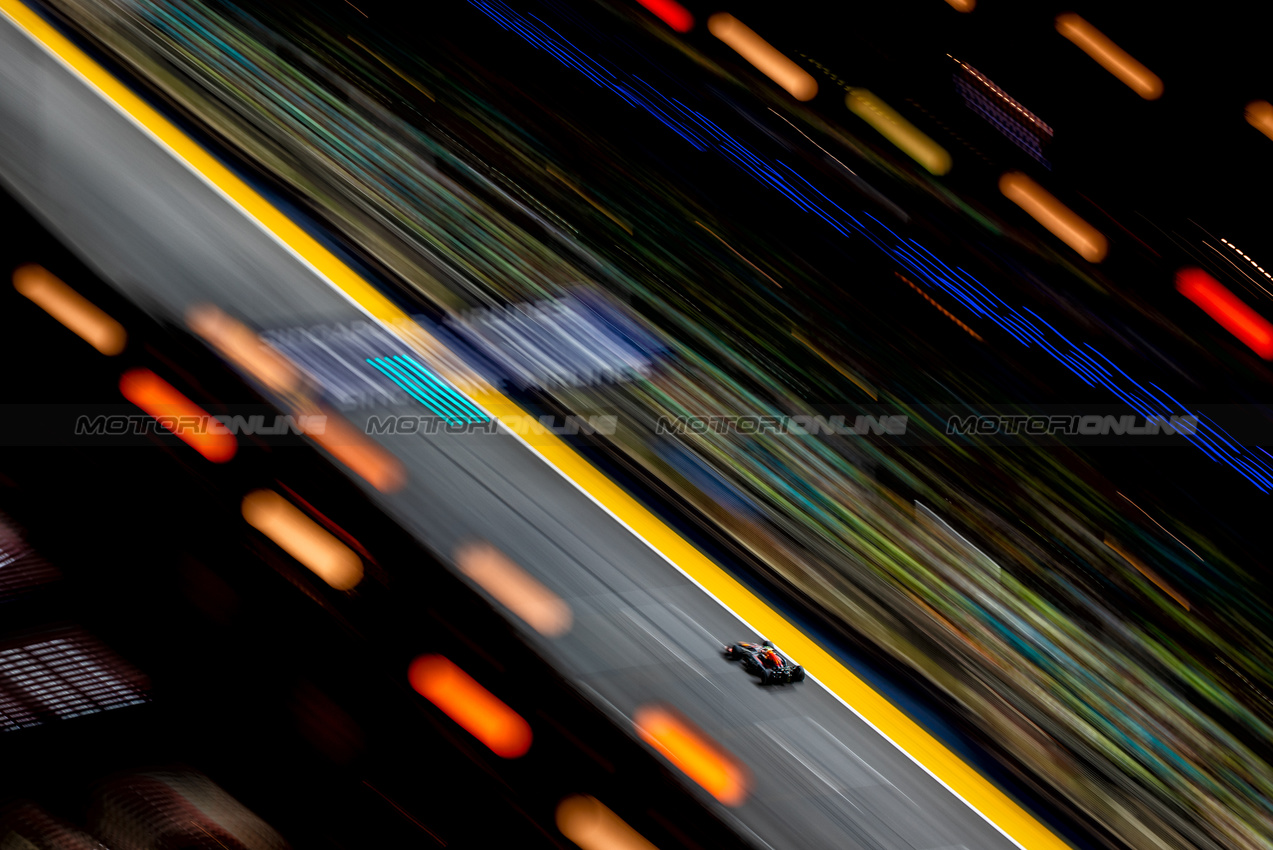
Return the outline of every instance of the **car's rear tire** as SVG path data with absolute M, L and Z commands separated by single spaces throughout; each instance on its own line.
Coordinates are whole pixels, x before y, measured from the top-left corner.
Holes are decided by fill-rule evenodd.
M 796 682 L 803 682 L 806 677 L 806 673 L 803 667 L 797 665 L 792 672 L 792 679 Z
M 763 669 L 759 670 L 760 683 L 763 687 L 771 684 L 773 680 L 772 675 L 769 670 Z

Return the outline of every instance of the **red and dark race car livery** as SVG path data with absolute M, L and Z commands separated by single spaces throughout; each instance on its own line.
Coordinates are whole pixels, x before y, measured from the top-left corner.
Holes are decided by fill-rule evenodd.
M 785 684 L 804 681 L 806 675 L 804 669 L 776 650 L 771 642 L 766 641 L 760 644 L 745 642 L 736 643 L 724 649 L 724 655 L 730 660 L 739 661 L 745 671 L 759 677 L 761 685 L 778 684 Z

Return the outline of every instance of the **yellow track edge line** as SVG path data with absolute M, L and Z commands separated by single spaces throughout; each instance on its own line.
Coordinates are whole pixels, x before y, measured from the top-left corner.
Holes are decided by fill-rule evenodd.
M 809 669 L 809 680 L 817 683 L 1014 844 L 1026 850 L 1067 850 L 1070 846 L 888 700 L 843 666 L 837 659 L 698 550 L 553 434 L 534 435 L 533 441 L 511 434 L 587 497 L 751 630 L 772 640 Z M 392 333 L 412 323 L 404 312 L 267 200 L 19 0 L 0 0 L 0 11 L 37 44 L 251 220 L 325 282 Z M 516 403 L 493 388 L 480 388 L 469 396 L 494 417 L 525 414 Z

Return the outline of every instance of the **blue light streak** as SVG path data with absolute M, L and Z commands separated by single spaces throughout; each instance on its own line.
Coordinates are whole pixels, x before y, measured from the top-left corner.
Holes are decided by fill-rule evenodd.
M 712 149 L 758 180 L 780 192 L 800 208 L 816 215 L 844 236 L 862 235 L 914 274 L 922 283 L 945 291 L 977 315 L 986 317 L 1023 345 L 1040 348 L 1086 384 L 1102 386 L 1147 418 L 1169 421 L 1171 416 L 1191 415 L 1185 406 L 1158 388 L 1181 412 L 1176 413 L 1094 347 L 1084 342 L 1082 348 L 1028 308 L 1024 308 L 1042 327 L 1022 315 L 963 269 L 954 270 L 915 240 L 904 239 L 869 213 L 863 212 L 898 241 L 890 249 L 884 236 L 874 233 L 785 163 L 774 161 L 815 193 L 810 195 L 791 183 L 761 157 L 709 119 L 637 77 L 617 69 L 605 68 L 540 20 L 547 33 L 499 0 L 468 0 L 504 28 L 514 32 L 656 118 L 698 150 Z M 1273 464 L 1220 435 L 1218 427 L 1194 416 L 1199 425 L 1195 433 L 1180 433 L 1211 459 L 1226 464 L 1264 492 L 1273 492 Z M 638 83 L 685 117 L 684 122 L 635 90 Z M 1082 349 L 1086 348 L 1118 372 L 1117 377 Z M 568 48 L 553 40 L 558 37 Z

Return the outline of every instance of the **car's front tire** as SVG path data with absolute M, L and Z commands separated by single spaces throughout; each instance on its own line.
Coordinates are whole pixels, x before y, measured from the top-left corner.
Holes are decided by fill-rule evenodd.
M 797 666 L 792 672 L 792 679 L 796 682 L 803 682 L 806 677 L 806 673 L 803 667 Z

